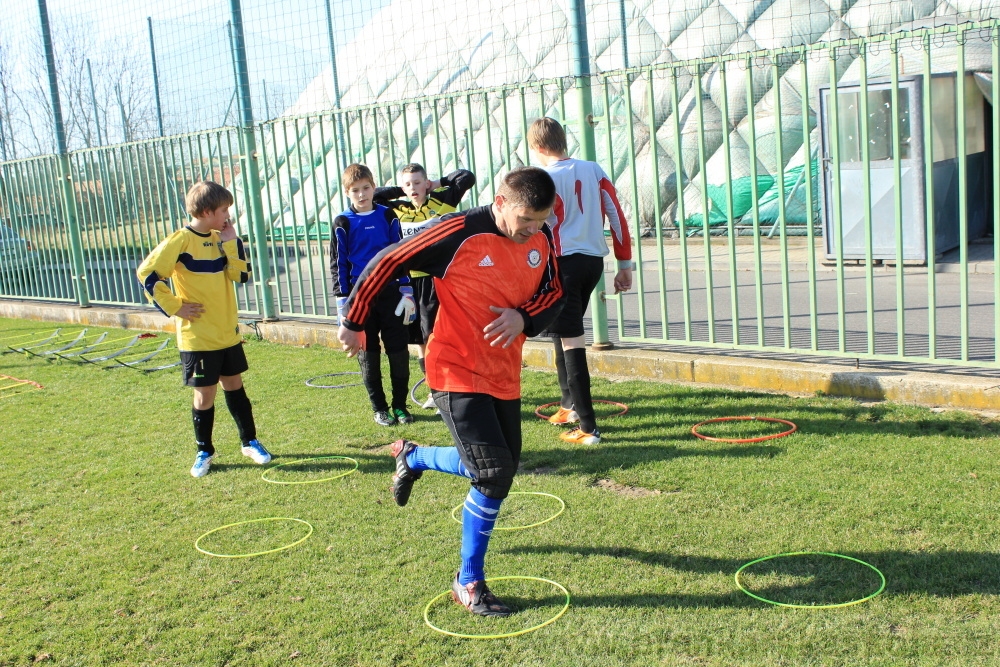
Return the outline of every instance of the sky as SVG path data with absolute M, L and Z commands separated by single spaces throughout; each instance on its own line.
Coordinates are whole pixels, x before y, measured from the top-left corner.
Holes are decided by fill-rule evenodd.
M 48 0 L 48 12 L 52 26 L 67 25 L 89 33 L 97 51 L 124 39 L 144 58 L 149 52 L 148 16 L 152 18 L 162 104 L 168 133 L 183 132 L 235 122 L 235 105 L 230 105 L 235 78 L 225 23 L 231 19 L 229 0 Z M 242 9 L 255 117 L 259 120 L 279 114 L 330 62 L 325 0 L 243 0 Z M 0 39 L 24 55 L 24 36 L 38 35 L 40 28 L 37 0 L 3 0 L 5 15 L 0 25 Z M 330 0 L 337 49 L 349 43 L 360 28 L 390 0 L 364 0 L 357 2 Z M 95 53 L 92 59 L 96 63 L 103 54 Z

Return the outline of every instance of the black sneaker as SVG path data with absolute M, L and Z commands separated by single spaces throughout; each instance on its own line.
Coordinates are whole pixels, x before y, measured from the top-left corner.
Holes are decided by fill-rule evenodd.
M 391 444 L 390 451 L 396 462 L 396 472 L 393 476 L 392 492 L 397 505 L 403 506 L 407 504 L 414 482 L 421 478 L 422 472 L 411 470 L 406 461 L 407 454 L 414 450 L 419 445 L 404 439 L 400 439 Z
M 394 408 L 391 413 L 395 416 L 396 421 L 400 424 L 410 424 L 414 422 L 414 418 L 406 409 Z
M 375 411 L 374 416 L 374 422 L 382 426 L 391 426 L 396 424 L 396 418 L 388 411 Z
M 452 597 L 455 602 L 463 606 L 471 613 L 487 617 L 506 617 L 512 614 L 512 610 L 500 601 L 489 589 L 483 580 L 476 581 L 463 585 L 459 583 L 458 575 L 457 573 L 452 585 Z

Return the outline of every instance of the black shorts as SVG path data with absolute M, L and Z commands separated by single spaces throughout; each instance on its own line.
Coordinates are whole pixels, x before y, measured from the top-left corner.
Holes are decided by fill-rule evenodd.
M 433 276 L 422 276 L 418 277 L 411 277 L 411 284 L 413 288 L 416 305 L 417 318 L 408 328 L 409 343 L 421 345 L 426 343 L 432 331 L 439 305 L 436 295 Z
M 591 295 L 603 274 L 605 260 L 601 257 L 579 254 L 573 254 L 557 258 L 560 276 L 566 299 L 563 309 L 542 335 L 569 338 L 583 336 L 585 332 L 583 321 Z
M 473 476 L 472 485 L 487 497 L 500 500 L 507 497 L 519 464 L 522 446 L 521 417 L 521 399 L 505 400 L 481 393 L 443 392 L 433 391 L 432 395 L 451 434 L 462 462 Z
M 183 368 L 183 381 L 186 386 L 197 387 L 213 386 L 218 383 L 221 376 L 233 376 L 238 375 L 248 370 L 248 364 L 242 343 L 221 350 L 203 351 L 180 351 L 180 356 Z

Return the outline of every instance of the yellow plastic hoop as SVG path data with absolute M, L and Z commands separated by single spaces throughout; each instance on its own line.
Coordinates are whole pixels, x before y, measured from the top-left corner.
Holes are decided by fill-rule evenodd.
M 523 526 L 517 526 L 507 527 L 501 526 L 492 528 L 495 531 L 512 531 L 529 529 L 549 522 L 553 520 L 563 513 L 565 509 L 565 502 L 559 497 L 549 493 L 525 491 L 521 492 L 512 491 L 508 495 L 537 495 L 550 497 L 556 499 L 560 504 L 560 508 L 556 513 L 549 517 L 538 522 Z M 461 525 L 462 521 L 455 513 L 463 507 L 464 502 L 451 510 L 451 518 Z
M 523 635 L 540 629 L 553 623 L 566 613 L 570 605 L 570 593 L 566 588 L 557 582 L 542 578 L 527 576 L 505 576 L 485 579 L 487 583 L 508 580 L 526 580 L 537 581 L 553 585 L 566 595 L 566 602 L 560 611 L 552 618 L 532 627 L 508 633 L 475 635 L 451 632 L 433 625 L 429 619 L 429 610 L 434 603 L 451 593 L 450 589 L 431 599 L 425 607 L 423 616 L 426 626 L 442 634 L 459 638 L 470 639 L 497 639 L 508 638 Z
M 313 532 L 313 526 L 307 521 L 295 518 L 275 517 L 243 521 L 229 524 L 216 528 L 205 533 L 195 540 L 195 546 L 196 550 L 207 555 L 220 558 L 245 558 L 263 555 L 289 549 L 300 544 L 310 537 Z M 302 538 L 290 544 L 268 550 L 258 552 L 243 554 L 221 554 L 215 553 L 202 549 L 199 545 L 200 541 L 209 535 L 227 528 L 253 523 L 270 522 L 276 522 L 278 521 L 291 521 L 304 524 L 309 527 L 309 532 Z
M 323 457 L 316 457 L 291 461 L 275 465 L 268 468 L 262 473 L 261 478 L 265 481 L 274 484 L 290 485 L 301 484 L 311 484 L 329 481 L 347 476 L 357 470 L 359 466 L 358 461 L 352 458 L 344 456 L 325 456 Z M 294 481 L 280 481 L 266 478 L 266 474 L 272 470 L 281 467 L 296 464 L 325 459 L 334 459 L 347 460 L 354 463 L 354 467 L 347 471 L 331 477 L 314 480 Z
M 735 574 L 735 581 L 738 588 L 747 595 L 762 602 L 777 606 L 802 609 L 830 609 L 841 608 L 856 605 L 868 601 L 881 594 L 886 588 L 886 579 L 883 573 L 873 565 L 862 560 L 837 553 L 801 551 L 802 552 L 787 552 L 763 557 L 749 562 L 740 567 Z M 862 598 L 841 603 L 822 605 L 810 605 L 778 602 L 761 597 L 751 592 L 743 586 L 739 575 L 745 570 L 755 564 L 783 557 L 803 556 L 803 555 L 813 556 L 817 555 L 838 558 L 860 564 L 874 571 L 879 577 L 881 581 L 880 585 L 876 591 Z

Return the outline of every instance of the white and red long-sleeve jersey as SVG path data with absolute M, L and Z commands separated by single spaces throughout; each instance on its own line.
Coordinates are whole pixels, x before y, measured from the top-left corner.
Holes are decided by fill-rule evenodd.
M 557 256 L 580 254 L 603 257 L 609 253 L 604 234 L 604 217 L 609 221 L 615 258 L 620 261 L 632 260 L 632 252 L 630 236 L 627 223 L 618 200 L 615 187 L 601 167 L 597 163 L 571 158 L 564 158 L 544 168 L 554 180 L 557 191 L 557 200 L 549 223 Z

